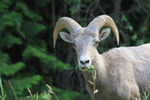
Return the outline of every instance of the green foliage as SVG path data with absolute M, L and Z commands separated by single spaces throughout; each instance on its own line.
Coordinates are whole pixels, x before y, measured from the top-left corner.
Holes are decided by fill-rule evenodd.
M 16 95 L 19 96 L 24 94 L 24 89 L 25 91 L 27 87 L 31 88 L 33 86 L 31 85 L 36 85 L 40 82 L 38 81 L 41 81 L 42 77 L 39 75 L 35 75 L 31 77 L 30 75 L 30 77 L 16 78 L 10 80 L 11 83 L 13 88 L 14 88 Z M 12 90 L 9 85 L 7 81 L 5 81 L 5 89 L 7 89 L 6 93 L 7 95 L 8 100 L 9 98 L 14 97 L 13 91 Z
M 132 27 L 126 16 L 124 15 L 123 14 L 120 20 L 120 22 L 124 22 L 124 27 L 122 27 L 126 29 L 124 30 L 127 30 L 132 31 L 133 29 L 133 25 Z
M 1 0 L 0 7 L 0 13 L 7 12 L 9 10 L 7 10 L 11 4 L 12 3 L 11 0 Z
M 149 100 L 148 99 L 148 98 L 150 94 L 150 93 L 148 94 L 146 94 L 146 82 L 145 84 L 145 90 L 143 90 L 143 95 L 144 93 L 143 100 Z M 139 98 L 134 98 L 137 100 L 141 100 L 143 99 L 140 99 L 140 96 Z
M 39 0 L 35 0 L 35 5 L 38 7 L 43 7 L 47 5 L 47 3 L 51 2 L 51 0 L 43 0 L 45 1 Z
M 6 36 L 1 39 L 0 43 L 1 47 L 0 48 L 2 48 L 7 47 L 8 49 L 12 47 L 14 44 L 21 45 L 23 43 L 22 39 L 16 37 L 11 34 L 8 33 Z
M 31 37 L 35 36 L 41 31 L 46 29 L 47 28 L 43 25 L 33 21 L 28 21 L 24 20 L 22 23 L 22 30 L 26 35 L 28 38 L 33 38 Z
M 13 0 L 2 0 L 0 3 L 0 14 L 1 12 L 0 19 L 0 47 L 2 50 L 0 53 L 1 58 L 0 59 L 0 76 L 4 76 L 7 78 L 2 80 L 5 84 L 3 89 L 8 91 L 6 92 L 7 96 L 8 94 L 7 99 L 11 99 L 14 95 L 7 81 L 7 79 L 9 79 L 17 95 L 17 96 L 21 96 L 21 97 L 27 93 L 25 91 L 26 87 L 32 88 L 34 84 L 35 86 L 40 84 L 41 79 L 43 84 L 45 81 L 52 82 L 52 77 L 48 79 L 48 78 L 49 77 L 44 75 L 49 73 L 50 70 L 56 71 L 57 69 L 60 73 L 62 71 L 67 67 L 69 67 L 69 64 L 66 64 L 59 60 L 57 60 L 55 56 L 49 55 L 45 52 L 47 52 L 47 46 L 45 40 L 38 34 L 42 31 L 46 29 L 46 26 L 40 23 L 43 19 L 41 15 L 40 15 L 32 9 L 30 9 L 26 3 L 22 0 L 23 1 L 17 1 L 13 2 Z M 52 0 L 39 1 L 41 0 L 35 0 L 36 7 L 43 7 Z M 34 64 L 35 63 L 38 63 L 38 67 L 41 67 L 43 75 L 45 76 L 45 79 L 40 75 L 34 75 L 35 72 L 36 74 L 36 68 L 38 72 L 38 70 Z M 29 66 L 31 66 L 34 72 L 29 72 L 29 74 L 27 75 L 23 75 L 27 72 L 23 70 L 28 70 Z M 23 59 L 13 58 L 16 57 L 11 55 L 17 55 L 18 57 L 18 52 L 22 55 L 19 55 Z M 13 52 L 2 53 L 10 50 L 12 50 L 14 49 L 18 51 Z M 35 62 L 30 65 L 29 64 L 29 62 L 34 62 L 33 61 Z M 40 94 L 41 98 L 43 94 Z
M 146 82 L 145 85 L 145 90 L 143 91 L 144 97 L 143 95 L 143 100 L 148 100 L 148 98 L 150 94 L 150 92 L 147 96 L 146 91 Z
M 70 66 L 75 66 L 74 61 L 70 61 L 74 58 L 67 50 L 70 50 L 70 47 L 66 46 L 65 42 L 60 42 L 60 39 L 58 39 L 59 44 L 57 44 L 56 49 L 53 49 L 52 40 L 52 35 L 54 26 L 57 20 L 62 16 L 67 16 L 71 17 L 77 21 L 81 26 L 86 26 L 92 19 L 98 15 L 103 14 L 107 14 L 112 16 L 117 14 L 114 13 L 115 8 L 112 1 L 108 0 L 101 0 L 98 2 L 95 0 L 58 0 L 57 2 L 54 0 L 33 0 L 32 2 L 28 0 L 1 0 L 0 3 L 0 66 L 0 76 L 2 77 L 3 83 L 4 91 L 7 90 L 7 99 L 13 99 L 14 96 L 8 82 L 9 79 L 18 97 L 29 100 L 26 97 L 28 93 L 25 87 L 29 87 L 34 93 L 39 92 L 39 98 L 45 95 L 42 91 L 45 83 L 51 83 L 54 90 L 60 99 L 65 100 L 70 100 L 77 96 L 79 96 L 77 92 L 64 90 L 59 88 L 66 88 L 62 86 L 61 80 L 64 80 L 66 73 L 62 71 Z M 119 13 L 118 19 L 114 20 L 119 30 L 121 43 L 120 41 L 120 46 L 140 45 L 149 42 L 150 38 L 150 33 L 149 35 L 150 28 L 149 24 L 150 20 L 149 16 L 150 4 L 149 0 L 145 1 L 139 0 L 134 1 L 134 3 L 130 0 L 124 1 L 122 0 L 121 7 L 120 9 L 118 4 Z M 115 39 L 113 34 L 110 34 L 107 40 L 101 42 L 98 48 L 99 52 L 103 52 L 115 46 Z M 74 86 L 77 91 L 83 91 L 78 88 L 78 86 Z M 70 64 L 64 63 L 62 62 L 70 62 Z M 45 96 L 49 96 L 48 92 Z M 92 71 L 90 67 L 89 71 Z
M 3 54 L 1 50 L 0 53 L 0 67 L 3 66 L 5 66 L 9 64 L 10 62 L 10 58 L 8 54 L 4 53 Z
M 42 19 L 42 17 L 29 9 L 26 5 L 25 3 L 21 2 L 17 1 L 19 2 L 16 2 L 15 10 L 16 9 L 18 11 L 22 10 L 20 11 L 27 17 L 35 21 L 41 21 Z
M 91 0 L 82 0 L 86 3 L 91 3 L 93 1 Z
M 71 100 L 75 97 L 80 96 L 79 92 L 68 90 L 64 90 L 54 87 L 52 87 L 53 91 L 57 94 L 58 98 L 64 100 Z M 56 98 L 52 98 L 52 100 L 56 100 Z
M 22 0 L 16 0 L 18 1 L 10 0 L 3 0 L 1 1 L 0 2 L 0 14 L 1 12 L 0 19 L 0 49 L 1 47 L 0 56 L 0 77 L 1 75 L 4 83 L 4 90 L 8 90 L 6 91 L 7 97 L 7 99 L 10 99 L 14 97 L 14 95 L 9 85 L 7 80 L 11 80 L 10 81 L 16 93 L 16 95 L 21 97 L 26 95 L 27 92 L 25 91 L 26 87 L 28 87 L 34 90 L 37 90 L 36 85 L 39 85 L 40 82 L 44 84 L 44 82 L 52 82 L 52 78 L 45 74 L 49 74 L 50 70 L 62 72 L 66 67 L 69 67 L 69 64 L 66 64 L 59 60 L 57 60 L 55 56 L 50 55 L 46 53 L 48 51 L 47 48 L 46 42 L 43 37 L 43 35 L 39 35 L 40 32 L 46 29 L 46 26 L 40 22 L 43 20 L 43 17 L 31 7 L 29 7 L 28 3 L 27 3 Z M 39 1 L 41 0 L 35 0 L 35 6 L 38 7 L 44 7 L 48 2 L 49 4 L 51 0 Z M 43 76 L 35 74 L 36 73 L 38 73 L 43 75 Z M 35 66 L 36 63 L 38 63 L 38 66 Z M 33 69 L 32 70 L 31 72 L 29 68 Z M 33 84 L 34 86 L 35 84 L 34 89 L 33 88 Z M 45 76 L 45 79 L 42 77 Z M 28 75 L 24 74 L 28 73 Z M 41 90 L 43 89 L 38 89 Z
M 19 62 L 12 64 L 11 65 L 9 59 L 10 61 L 10 59 L 8 55 L 9 54 L 7 54 L 0 52 L 0 57 L 1 55 L 0 62 L 0 76 L 3 74 L 7 76 L 12 75 L 16 74 L 14 73 L 16 72 L 23 68 L 24 66 L 25 68 L 25 64 L 23 62 Z
M 10 75 L 14 75 L 16 71 L 17 71 L 23 68 L 24 66 L 25 68 L 25 64 L 22 62 L 17 62 L 16 64 L 6 65 L 0 67 L 0 75 L 5 74 L 3 75 L 9 76 Z
M 27 47 L 24 51 L 22 55 L 25 61 L 32 59 L 32 57 L 35 57 L 39 59 L 41 63 L 41 66 L 46 67 L 46 68 L 42 70 L 46 73 L 50 72 L 49 71 L 48 72 L 49 68 L 53 70 L 57 70 L 56 69 L 60 71 L 64 70 L 65 68 L 69 67 L 69 64 L 65 64 L 60 61 L 57 60 L 56 57 L 49 55 L 48 55 L 43 52 L 42 52 L 39 50 L 30 45 L 28 46 Z
M 19 13 L 15 11 L 10 11 L 12 12 L 8 12 L 4 13 L 1 17 L 0 15 L 0 31 L 2 31 L 6 30 L 7 25 L 8 26 L 16 28 L 20 28 L 21 26 L 22 15 Z
M 80 5 L 81 1 L 82 0 L 65 0 L 65 2 L 73 6 L 70 6 L 69 10 L 72 15 L 73 15 L 79 11 L 80 8 L 81 10 L 81 3 Z
M 90 65 L 89 69 L 88 67 L 88 72 L 92 72 L 90 71 L 94 70 L 94 66 L 92 65 Z
M 42 92 L 39 96 L 39 100 L 51 100 L 51 96 L 52 97 L 50 93 L 46 92 Z
M 3 99 L 4 98 L 4 94 L 2 82 L 1 77 L 0 78 L 0 86 L 1 92 L 0 99 Z
M 137 38 L 137 34 L 134 34 L 134 36 L 133 34 L 131 38 L 134 42 Z

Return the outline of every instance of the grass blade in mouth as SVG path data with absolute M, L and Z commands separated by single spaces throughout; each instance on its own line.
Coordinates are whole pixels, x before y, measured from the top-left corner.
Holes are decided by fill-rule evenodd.
M 87 71 L 87 68 L 85 67 L 80 67 L 79 69 L 82 71 Z

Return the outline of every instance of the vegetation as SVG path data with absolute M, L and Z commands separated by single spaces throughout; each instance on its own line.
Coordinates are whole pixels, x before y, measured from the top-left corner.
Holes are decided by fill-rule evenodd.
M 53 90 L 61 100 L 91 100 L 85 88 L 85 83 L 81 72 L 77 68 L 77 62 L 75 57 L 75 53 L 71 46 L 70 46 L 58 37 L 57 42 L 56 48 L 53 50 L 53 36 L 52 36 L 55 24 L 58 19 L 63 16 L 67 16 L 74 19 L 83 26 L 85 26 L 94 18 L 99 15 L 104 14 L 110 15 L 115 21 L 120 33 L 120 46 L 128 46 L 139 45 L 150 41 L 150 24 L 150 0 L 85 0 L 31 0 L 1 0 L 0 3 L 0 76 L 2 80 L 0 84 L 1 89 L 1 93 L 0 98 L 5 100 L 5 96 L 9 100 L 17 99 L 20 100 L 28 100 L 27 95 L 29 95 L 27 87 L 34 93 L 38 93 L 39 99 L 46 96 L 51 96 L 53 100 L 57 100 L 54 96 L 49 94 L 48 89 L 44 84 L 49 84 L 53 89 Z M 111 34 L 104 42 L 103 40 L 98 48 L 100 53 L 117 46 L 114 34 Z M 74 70 L 65 70 L 71 68 Z

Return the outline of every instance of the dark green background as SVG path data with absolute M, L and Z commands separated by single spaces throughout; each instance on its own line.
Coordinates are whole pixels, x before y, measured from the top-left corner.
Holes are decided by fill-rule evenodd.
M 9 80 L 16 93 L 18 100 L 31 100 L 26 98 L 29 94 L 26 87 L 30 88 L 34 95 L 37 91 L 39 95 L 39 100 L 52 100 L 49 98 L 41 98 L 45 95 L 48 95 L 48 89 L 44 84 L 49 84 L 57 95 L 60 100 L 91 100 L 86 90 L 85 86 L 85 82 L 82 75 L 81 71 L 72 69 L 73 70 L 67 70 L 70 68 L 75 68 L 77 65 L 76 57 L 75 53 L 70 44 L 68 44 L 65 42 L 58 36 L 56 48 L 53 48 L 53 32 L 56 21 L 63 16 L 67 16 L 72 18 L 84 27 L 94 18 L 99 15 L 104 14 L 111 16 L 114 20 L 118 28 L 120 35 L 120 46 L 135 46 L 140 45 L 146 43 L 150 41 L 150 0 L 1 0 L 0 3 L 0 75 L 2 79 L 5 94 L 7 95 L 6 100 L 14 100 L 15 98 L 14 94 L 7 80 Z M 111 31 L 111 35 L 105 40 L 101 42 L 98 48 L 99 52 L 101 53 L 109 49 L 114 47 L 118 47 L 114 34 Z M 56 100 L 52 94 L 51 96 L 53 100 Z M 43 91 L 47 92 L 44 94 Z

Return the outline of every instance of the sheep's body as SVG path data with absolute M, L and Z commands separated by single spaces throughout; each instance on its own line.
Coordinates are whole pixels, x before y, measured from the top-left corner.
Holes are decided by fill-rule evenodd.
M 92 64 L 95 68 L 97 73 L 96 85 L 96 89 L 98 89 L 98 93 L 96 94 L 95 95 L 95 100 L 135 100 L 135 98 L 139 98 L 139 95 L 142 99 L 143 92 L 145 85 L 145 83 L 147 83 L 146 87 L 147 93 L 150 93 L 150 43 L 135 47 L 125 47 L 115 48 L 108 51 L 100 55 L 96 51 L 95 54 Z M 90 73 L 84 71 L 83 74 L 87 84 L 87 89 L 92 98 L 93 95 L 93 86 L 87 81 L 89 80 L 93 80 Z M 148 99 L 149 100 L 150 100 L 150 98 Z
M 90 84 L 88 80 L 93 81 L 91 73 L 86 72 L 90 65 L 94 65 L 96 72 L 96 89 L 98 89 L 98 94 L 97 92 L 94 96 L 94 100 L 135 100 L 135 98 L 139 98 L 140 95 L 142 99 L 142 97 L 143 91 L 145 87 L 145 83 L 147 83 L 146 87 L 147 93 L 150 93 L 150 43 L 135 47 L 125 47 L 115 48 L 108 51 L 102 54 L 97 53 L 97 48 L 100 41 L 104 40 L 109 34 L 110 33 L 110 29 L 106 29 L 102 30 L 99 34 L 100 29 L 104 26 L 111 28 L 111 29 L 115 35 L 117 40 L 117 43 L 119 43 L 119 33 L 117 28 L 113 20 L 109 16 L 105 15 L 100 15 L 92 20 L 87 27 L 82 27 L 76 22 L 72 19 L 67 17 L 63 17 L 59 19 L 54 30 L 53 39 L 54 37 L 54 46 L 55 48 L 56 40 L 57 36 L 59 32 L 61 37 L 63 40 L 72 44 L 76 52 L 77 56 L 78 63 L 81 70 L 82 71 L 87 85 L 86 86 L 88 91 L 92 98 L 93 96 L 93 85 Z M 60 32 L 64 27 L 65 28 L 72 34 L 69 34 L 64 32 Z

